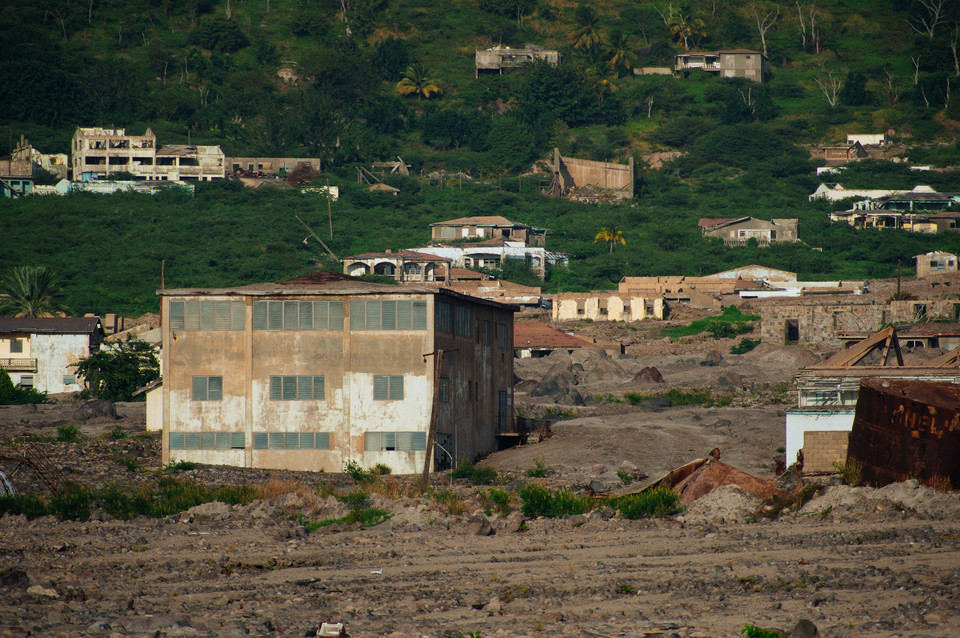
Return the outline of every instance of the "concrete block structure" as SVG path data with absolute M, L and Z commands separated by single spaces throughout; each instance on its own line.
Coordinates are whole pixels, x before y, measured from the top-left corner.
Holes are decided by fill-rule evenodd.
M 638 321 L 646 319 L 663 319 L 665 307 L 663 298 L 659 296 L 648 297 L 632 296 L 607 292 L 593 292 L 589 293 L 558 293 L 553 303 L 552 316 L 554 321 L 585 319 L 596 321 Z
M 678 77 L 688 77 L 692 70 L 698 70 L 728 78 L 740 77 L 759 82 L 764 82 L 766 67 L 766 58 L 761 52 L 743 49 L 708 52 L 685 52 L 677 55 L 673 74 Z
M 405 250 L 394 252 L 387 250 L 381 253 L 366 253 L 348 257 L 343 260 L 344 274 L 352 276 L 359 276 L 372 274 L 390 276 L 402 283 L 444 282 L 450 279 L 450 259 L 428 254 Z
M 82 381 L 71 366 L 99 349 L 103 336 L 103 331 L 98 317 L 57 317 L 25 318 L 0 318 L 0 367 L 7 371 L 15 385 L 34 388 L 51 394 L 77 392 L 83 389 Z
M 73 176 L 73 181 L 89 181 L 103 177 L 108 178 L 112 173 L 127 172 L 140 179 L 155 180 L 179 180 L 183 178 L 195 178 L 201 181 L 225 178 L 225 156 L 219 146 L 173 145 L 158 146 L 155 134 L 148 128 L 143 136 L 127 135 L 124 129 L 110 129 L 99 127 L 78 127 L 72 139 L 71 148 Z
M 528 44 L 523 49 L 518 49 L 499 45 L 487 49 L 475 51 L 475 77 L 479 77 L 480 71 L 496 71 L 502 75 L 503 69 L 520 67 L 532 64 L 537 61 L 542 61 L 555 66 L 560 63 L 562 57 L 557 50 L 549 50 L 537 45 Z
M 957 272 L 958 266 L 958 262 L 957 255 L 941 251 L 934 251 L 915 256 L 916 264 L 916 278 L 923 279 L 932 276 L 940 275 Z
M 629 157 L 627 165 L 565 157 L 561 157 L 559 149 L 553 148 L 551 194 L 556 197 L 571 196 L 574 190 L 590 187 L 606 193 L 616 199 L 632 199 L 635 194 L 635 166 L 633 157 Z
M 164 376 L 162 389 L 163 461 L 183 460 L 235 466 L 310 471 L 340 471 L 350 459 L 367 468 L 383 462 L 396 473 L 419 473 L 426 461 L 431 412 L 436 407 L 435 443 L 432 468 L 444 469 L 457 460 L 495 451 L 499 436 L 510 434 L 513 418 L 513 307 L 460 295 L 442 288 L 375 284 L 334 273 L 320 272 L 288 281 L 220 289 L 161 290 Z

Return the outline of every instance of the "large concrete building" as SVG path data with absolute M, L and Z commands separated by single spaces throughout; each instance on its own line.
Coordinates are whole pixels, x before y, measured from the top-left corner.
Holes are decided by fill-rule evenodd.
M 104 336 L 99 317 L 55 317 L 25 318 L 0 318 L 0 367 L 7 371 L 15 385 L 34 388 L 42 392 L 53 393 L 77 392 L 82 390 L 81 379 L 77 378 L 76 371 L 71 365 L 97 351 Z
M 743 49 L 709 52 L 685 52 L 677 55 L 674 75 L 678 77 L 687 77 L 691 70 L 699 70 L 726 78 L 744 78 L 759 82 L 764 82 L 766 68 L 765 63 L 767 58 L 761 52 Z
M 453 461 L 495 451 L 498 434 L 512 430 L 513 342 L 513 307 L 460 295 L 442 288 L 375 284 L 324 271 L 289 281 L 222 289 L 162 290 L 164 379 L 162 390 L 163 459 L 272 469 L 341 471 L 348 460 L 369 467 L 381 462 L 397 473 L 420 472 L 425 464 L 432 408 L 437 409 L 433 469 L 448 467 Z
M 185 178 L 195 178 L 201 181 L 225 178 L 225 155 L 219 146 L 172 145 L 158 146 L 155 134 L 148 128 L 143 136 L 126 135 L 125 129 L 108 129 L 100 127 L 77 127 L 71 143 L 73 181 L 88 181 L 122 172 L 129 173 L 140 179 L 155 180 L 179 180 Z

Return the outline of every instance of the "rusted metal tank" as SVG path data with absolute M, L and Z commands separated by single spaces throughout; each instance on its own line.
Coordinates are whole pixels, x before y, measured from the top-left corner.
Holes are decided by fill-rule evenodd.
M 960 387 L 954 384 L 892 379 L 865 379 L 860 387 L 853 428 L 850 435 L 847 457 L 848 467 L 857 464 L 862 468 L 862 479 L 867 485 L 880 486 L 913 478 L 926 485 L 943 489 L 960 489 Z

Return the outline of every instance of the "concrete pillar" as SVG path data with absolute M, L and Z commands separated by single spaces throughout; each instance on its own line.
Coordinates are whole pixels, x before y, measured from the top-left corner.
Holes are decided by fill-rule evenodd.
M 656 319 L 661 320 L 663 319 L 664 307 L 663 298 L 655 298 L 653 306 L 653 314 Z
M 645 319 L 646 313 L 645 300 L 641 297 L 634 297 L 630 299 L 631 311 L 631 321 L 639 321 Z
M 599 320 L 600 316 L 599 299 L 595 297 L 591 298 L 585 299 L 584 304 L 584 317 L 594 320 L 594 321 Z
M 623 320 L 624 310 L 624 305 L 623 300 L 619 297 L 612 296 L 607 298 L 607 318 L 611 321 L 619 321 Z
M 578 319 L 577 308 L 577 301 L 574 299 L 559 300 L 553 305 L 557 314 L 556 319 L 563 320 Z

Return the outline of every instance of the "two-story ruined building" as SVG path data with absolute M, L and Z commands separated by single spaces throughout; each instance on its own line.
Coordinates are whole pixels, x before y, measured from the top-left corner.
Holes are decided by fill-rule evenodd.
M 456 460 L 495 451 L 498 434 L 512 428 L 513 344 L 513 307 L 461 295 L 439 287 L 381 285 L 338 274 L 321 272 L 288 281 L 220 289 L 162 290 L 164 376 L 162 390 L 163 459 L 260 468 L 339 471 L 351 460 L 369 468 L 381 462 L 397 473 L 419 472 L 425 463 L 431 415 L 435 409 L 434 469 L 448 467 Z

